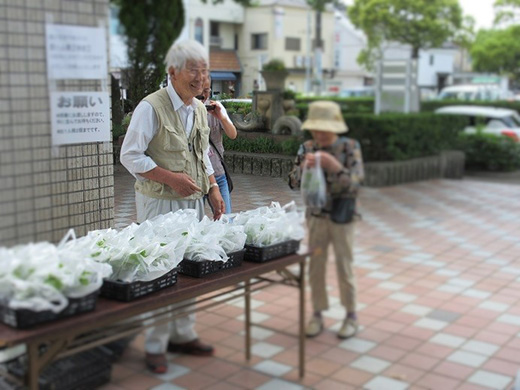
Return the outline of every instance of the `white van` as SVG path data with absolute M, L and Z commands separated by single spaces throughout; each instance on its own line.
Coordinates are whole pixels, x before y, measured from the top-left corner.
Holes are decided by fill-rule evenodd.
M 462 130 L 466 133 L 471 134 L 475 134 L 480 126 L 482 132 L 491 134 L 507 136 L 518 142 L 520 139 L 520 115 L 515 110 L 485 106 L 471 106 L 457 105 L 455 106 L 445 106 L 434 111 L 438 114 L 455 115 L 468 117 L 468 125 Z
M 512 99 L 512 95 L 509 91 L 505 91 L 497 86 L 495 85 L 456 85 L 443 88 L 437 97 L 437 100 L 454 100 L 477 101 L 475 100 L 484 101 L 491 101 Z

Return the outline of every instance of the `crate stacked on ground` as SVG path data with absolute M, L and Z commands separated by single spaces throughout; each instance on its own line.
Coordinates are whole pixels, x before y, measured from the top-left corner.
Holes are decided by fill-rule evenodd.
M 304 217 L 302 212 L 298 211 L 294 202 L 289 203 L 281 207 L 278 202 L 274 202 L 268 207 L 262 207 L 244 212 L 239 213 L 233 220 L 234 224 L 244 226 L 244 231 L 247 236 L 245 250 L 244 261 L 262 262 L 272 260 L 298 251 L 300 242 L 303 238 L 305 234 L 303 225 Z
M 112 363 L 111 352 L 102 347 L 89 350 L 55 361 L 43 370 L 38 380 L 38 386 L 40 390 L 91 390 L 110 382 Z M 22 379 L 25 376 L 27 369 L 24 357 L 6 363 L 7 369 L 12 375 Z
M 188 233 L 189 241 L 183 260 L 180 265 L 180 273 L 191 276 L 198 277 L 202 277 L 217 272 L 240 266 L 244 255 L 244 246 L 246 238 L 243 226 L 235 225 L 227 216 L 223 216 L 219 221 L 213 221 L 206 217 L 199 222 L 192 225 Z

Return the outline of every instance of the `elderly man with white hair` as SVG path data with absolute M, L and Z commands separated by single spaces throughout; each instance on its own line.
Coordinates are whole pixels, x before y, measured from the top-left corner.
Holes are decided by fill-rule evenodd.
M 220 218 L 225 208 L 208 154 L 208 144 L 209 132 L 206 109 L 202 103 L 193 97 L 201 94 L 204 82 L 208 75 L 208 54 L 202 45 L 195 41 L 187 40 L 171 45 L 165 60 L 169 81 L 167 87 L 159 90 L 145 97 L 134 110 L 121 150 L 121 162 L 135 178 L 137 221 L 142 222 L 158 215 L 182 209 L 196 209 L 201 220 L 204 214 L 203 196 L 207 194 L 212 206 L 214 219 Z M 155 373 L 163 373 L 167 371 L 166 351 L 206 356 L 213 354 L 213 347 L 201 343 L 194 329 L 195 315 L 191 314 L 147 330 L 145 346 L 147 368 Z

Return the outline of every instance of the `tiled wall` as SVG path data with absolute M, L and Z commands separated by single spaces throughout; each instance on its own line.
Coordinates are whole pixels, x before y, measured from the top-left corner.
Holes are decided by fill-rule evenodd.
M 53 151 L 51 144 L 50 112 L 48 91 L 49 87 L 46 74 L 45 22 L 89 26 L 106 25 L 108 34 L 108 0 L 2 0 L 0 4 L 0 245 L 10 246 L 14 244 L 46 240 L 56 242 L 60 240 L 69 228 L 73 228 L 80 237 L 90 230 L 110 227 L 113 221 L 114 207 L 113 161 L 111 144 L 83 144 L 59 147 Z M 53 88 L 72 91 L 94 91 L 109 90 L 109 84 L 102 86 L 100 81 L 80 80 L 57 81 Z

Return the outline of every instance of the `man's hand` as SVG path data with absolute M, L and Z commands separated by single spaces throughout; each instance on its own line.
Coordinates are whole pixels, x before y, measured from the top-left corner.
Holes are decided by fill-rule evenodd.
M 164 184 L 166 184 L 183 197 L 189 196 L 197 192 L 202 192 L 201 188 L 197 186 L 195 182 L 191 177 L 184 173 L 178 172 L 170 172 L 167 182 Z
M 208 195 L 209 201 L 213 209 L 213 216 L 214 220 L 218 220 L 225 212 L 225 205 L 224 201 L 222 197 L 218 186 L 211 187 Z
M 339 172 L 343 168 L 339 161 L 332 155 L 327 152 L 320 151 L 315 153 L 307 153 L 305 156 L 305 164 L 309 167 L 313 167 L 316 162 L 316 156 L 319 152 L 320 158 L 320 164 L 322 168 L 330 172 Z

